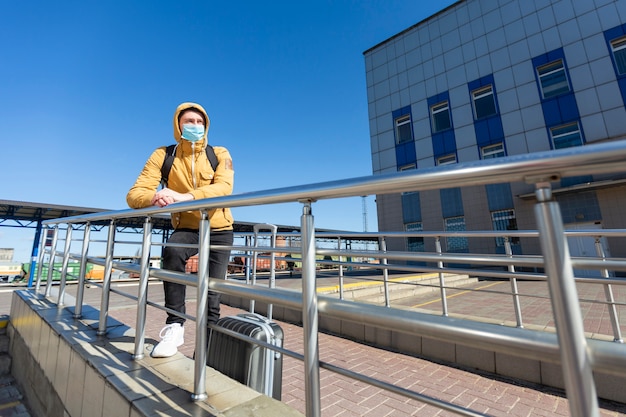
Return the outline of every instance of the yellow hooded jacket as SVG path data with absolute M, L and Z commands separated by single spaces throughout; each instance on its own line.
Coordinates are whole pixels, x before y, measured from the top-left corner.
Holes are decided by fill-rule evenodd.
M 208 142 L 209 117 L 203 107 L 194 103 L 183 103 L 177 107 L 173 120 L 174 130 L 174 137 L 177 143 L 174 160 L 168 179 L 168 188 L 180 193 L 191 193 L 196 200 L 233 194 L 234 174 L 231 156 L 226 148 L 214 146 L 214 150 L 219 164 L 214 171 L 206 155 L 205 148 Z M 130 208 L 138 209 L 151 206 L 151 201 L 157 190 L 161 180 L 161 169 L 165 157 L 166 146 L 157 149 L 152 153 L 139 176 L 127 195 L 127 202 Z M 190 108 L 197 110 L 205 117 L 205 132 L 203 138 L 193 143 L 181 138 L 181 132 L 178 121 L 181 113 Z M 212 230 L 232 230 L 234 221 L 229 208 L 209 210 L 210 225 Z M 172 224 L 174 228 L 198 229 L 201 216 L 200 211 L 188 211 L 186 212 L 172 213 Z

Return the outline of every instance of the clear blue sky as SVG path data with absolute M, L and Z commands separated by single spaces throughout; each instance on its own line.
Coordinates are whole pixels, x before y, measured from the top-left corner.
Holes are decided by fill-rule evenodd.
M 228 147 L 234 159 L 236 193 L 372 175 L 363 52 L 451 4 L 454 0 L 296 1 L 241 1 L 237 2 L 189 1 L 18 1 L 0 0 L 0 128 L 3 180 L 0 186 L 0 199 L 113 209 L 126 209 L 125 196 L 153 149 L 172 143 L 172 115 L 178 103 L 191 100 L 204 105 L 211 119 L 209 143 Z M 317 227 L 363 231 L 362 200 L 357 198 L 334 202 L 320 202 L 313 206 Z M 298 206 L 234 209 L 236 220 L 298 225 L 301 210 Z M 19 233 L 14 228 L 0 227 L 0 247 L 16 247 L 16 261 L 28 261 L 33 232 Z M 368 231 L 377 230 L 374 197 L 367 197 Z

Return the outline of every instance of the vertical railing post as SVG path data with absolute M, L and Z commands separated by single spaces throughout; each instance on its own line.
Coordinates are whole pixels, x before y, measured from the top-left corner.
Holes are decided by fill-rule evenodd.
M 53 236 L 50 249 L 50 253 L 49 264 L 47 274 L 47 281 L 45 291 L 45 297 L 49 297 L 51 293 L 53 277 L 54 268 L 54 264 L 56 257 L 56 248 L 58 239 L 58 235 L 59 227 L 57 223 L 54 228 Z
M 206 211 L 202 211 L 202 216 L 199 226 L 197 287 L 196 333 L 194 367 L 194 391 L 192 395 L 192 401 L 202 401 L 207 398 L 206 387 L 207 340 L 208 310 L 208 295 L 210 274 L 209 267 L 210 243 L 210 224 Z
M 271 233 L 270 238 L 270 258 L 268 288 L 275 288 L 276 273 L 275 266 L 275 261 L 276 255 L 275 251 L 276 245 L 276 238 L 278 227 L 272 224 L 257 224 L 253 226 L 255 241 L 255 248 L 259 247 L 258 233 L 262 230 L 268 229 Z M 267 306 L 267 318 L 271 320 L 273 313 L 273 304 L 269 303 Z M 254 314 L 255 304 L 255 300 L 250 300 L 250 312 Z M 252 284 L 256 285 L 256 272 L 253 275 L 255 278 Z M 256 269 L 257 256 L 256 255 L 254 264 Z M 257 253 L 255 250 L 255 256 Z
M 441 298 L 442 308 L 442 316 L 448 316 L 447 298 L 446 294 L 445 281 L 443 272 L 439 272 L 438 277 L 439 275 L 439 281 Z M 441 238 L 438 235 L 435 239 L 436 252 L 440 255 L 442 254 Z M 443 269 L 444 265 L 442 261 L 438 261 L 437 264 L 439 269 Z
M 304 202 L 303 213 L 301 217 L 302 251 L 302 295 L 303 303 L 302 307 L 303 323 L 304 345 L 305 389 L 306 417 L 319 417 L 321 413 L 319 370 L 318 312 L 316 288 L 316 269 L 315 265 L 316 255 L 314 221 L 311 208 L 311 202 Z
M 246 250 L 245 252 L 245 256 L 243 256 L 243 271 L 245 278 L 246 284 L 249 285 L 251 280 L 250 275 L 250 267 L 251 263 L 250 256 L 250 250 Z M 248 235 L 246 235 L 244 239 L 245 241 L 244 245 L 249 248 L 252 244 L 252 237 Z
M 517 327 L 523 328 L 521 308 L 518 288 L 516 279 L 513 275 L 510 279 L 511 290 L 513 299 L 515 315 L 516 315 Z M 506 255 L 510 258 L 512 258 L 512 249 L 510 239 L 508 236 L 504 236 L 504 242 Z M 515 273 L 515 267 L 512 263 L 508 265 L 508 272 Z
M 152 223 L 150 217 L 146 217 L 143 227 L 143 235 L 140 265 L 140 275 L 138 293 L 136 319 L 136 329 L 134 353 L 132 357 L 135 360 L 141 360 L 144 356 L 145 331 L 146 323 L 147 297 L 149 277 L 150 259 L 152 232 Z
M 384 292 L 385 306 L 390 307 L 389 284 L 389 276 L 387 267 L 388 261 L 386 257 L 382 258 L 383 270 L 383 276 Z M 381 252 L 385 253 L 387 252 L 386 245 L 386 241 L 383 236 L 380 241 L 380 248 Z
M 572 265 L 568 245 L 564 232 L 562 219 L 558 204 L 553 198 L 549 182 L 537 184 L 535 214 L 539 232 L 539 236 L 555 319 L 557 335 L 559 343 L 565 388 L 570 407 L 570 412 L 573 417 L 597 417 L 599 414 L 597 397 L 590 359 L 585 336 L 581 311 L 574 279 Z
M 91 226 L 89 221 L 87 222 L 84 227 L 82 247 L 81 250 L 81 258 L 79 271 L 77 292 L 75 308 L 74 314 L 74 318 L 80 318 L 82 315 L 82 307 L 84 296 L 84 292 L 85 280 L 87 264 L 87 259 L 90 241 Z
M 113 259 L 116 227 L 115 224 L 115 220 L 111 220 L 109 226 L 105 259 L 105 265 L 102 288 L 99 322 L 97 334 L 102 335 L 106 334 L 110 294 L 111 280 Z
M 31 261 L 29 269 L 27 285 L 28 288 L 32 288 L 33 284 L 33 280 L 35 276 L 35 271 L 39 264 L 37 262 L 41 248 L 42 248 L 41 243 L 42 220 L 38 220 L 34 236 L 33 247 L 31 255 Z
M 62 263 L 62 267 L 61 271 L 59 289 L 57 303 L 59 305 L 64 305 L 65 290 L 66 286 L 67 272 L 71 247 L 71 242 L 72 236 L 73 226 L 70 222 L 67 226 Z
M 338 273 L 339 281 L 339 299 L 342 300 L 344 299 L 344 274 L 342 260 L 343 262 L 343 256 L 339 255 L 338 259 L 339 263 Z M 342 240 L 339 236 L 337 242 L 337 247 L 338 251 L 341 251 Z
M 48 227 L 47 227 L 41 231 L 42 235 L 40 238 L 40 248 L 38 256 L 37 268 L 35 286 L 35 293 L 39 293 L 41 282 L 41 277 L 43 268 L 43 264 L 45 256 L 45 251 L 47 236 Z M 31 277 L 33 272 L 31 271 Z
M 611 284 L 603 284 L 605 294 L 607 301 L 607 305 L 614 335 L 614 342 L 623 342 L 615 301 Z M 605 254 L 602 245 L 600 237 L 595 237 L 595 243 L 596 253 L 599 258 L 605 259 Z M 610 278 L 609 273 L 606 268 L 601 271 L 603 278 Z
M 252 256 L 252 267 L 251 285 L 256 285 L 257 270 L 258 254 L 258 232 L 256 229 L 254 232 L 254 250 Z M 251 299 L 249 305 L 249 310 L 252 314 L 255 310 L 255 299 Z
M 269 282 L 268 284 L 269 288 L 275 288 L 276 272 L 276 262 L 275 264 L 276 253 L 275 251 L 277 239 L 277 231 L 278 229 L 276 225 L 269 225 L 271 232 L 271 237 L 270 244 L 272 248 L 270 258 L 270 271 Z M 269 303 L 267 306 L 267 318 L 271 320 L 273 315 L 273 304 Z

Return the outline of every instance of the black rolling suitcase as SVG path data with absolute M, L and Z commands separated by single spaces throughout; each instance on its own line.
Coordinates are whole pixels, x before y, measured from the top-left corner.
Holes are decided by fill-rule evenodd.
M 207 365 L 232 378 L 268 396 L 280 400 L 282 388 L 282 353 L 266 348 L 232 336 L 212 328 L 209 335 L 209 341 L 207 355 Z M 275 346 L 282 347 L 284 335 L 281 327 L 264 316 L 253 313 L 243 313 L 238 315 L 220 318 L 216 324 L 218 327 L 268 343 Z

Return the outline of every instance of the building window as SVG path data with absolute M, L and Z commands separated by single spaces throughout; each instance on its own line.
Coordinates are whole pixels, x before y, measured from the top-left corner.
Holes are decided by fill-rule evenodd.
M 411 125 L 411 120 L 410 115 L 405 115 L 395 119 L 396 139 L 398 144 L 413 141 Z
M 454 154 L 450 154 L 437 158 L 437 165 L 444 165 L 453 164 L 457 162 L 456 155 Z
M 431 106 L 431 112 L 432 124 L 433 134 L 451 128 L 450 114 L 448 101 L 447 101 Z
M 491 85 L 481 88 L 472 92 L 472 96 L 474 109 L 475 118 L 476 120 L 491 116 L 497 113 L 494 94 L 493 93 L 493 89 Z
M 462 216 L 460 217 L 445 218 L 445 231 L 456 232 L 462 232 L 466 231 L 465 219 Z M 446 240 L 447 244 L 446 245 L 448 251 L 463 251 L 468 249 L 468 242 L 467 237 L 448 237 Z
M 626 75 L 626 36 L 611 41 L 611 45 L 612 51 L 617 68 L 618 75 Z
M 497 231 L 518 230 L 515 214 L 515 211 L 512 209 L 505 210 L 495 211 L 491 213 L 493 229 Z M 503 247 L 505 241 L 503 237 L 496 237 L 496 246 Z M 519 237 L 510 237 L 509 240 L 511 244 L 519 244 Z
M 582 138 L 578 122 L 568 124 L 550 128 L 550 133 L 554 149 L 558 149 L 571 147 L 578 146 L 582 146 L 583 144 Z
M 537 72 L 539 77 L 543 98 L 545 99 L 559 95 L 570 91 L 569 85 L 564 66 L 563 60 L 558 60 L 548 64 L 537 67 Z
M 425 252 L 424 241 L 424 237 L 407 237 L 407 247 L 408 251 L 413 252 Z M 414 222 L 412 223 L 408 223 L 404 226 L 407 232 L 422 232 L 423 228 L 421 222 Z
M 487 159 L 500 158 L 505 156 L 505 153 L 503 144 L 502 142 L 496 144 L 485 146 L 481 148 L 481 155 L 482 159 Z

